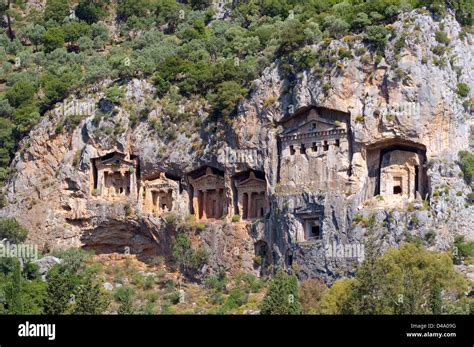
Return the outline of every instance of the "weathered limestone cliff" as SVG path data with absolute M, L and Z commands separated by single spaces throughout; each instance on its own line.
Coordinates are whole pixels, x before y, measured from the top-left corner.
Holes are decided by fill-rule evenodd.
M 460 26 L 450 14 L 441 21 L 450 40 L 447 50 L 441 58 L 431 50 L 437 45 L 435 34 L 441 24 L 428 15 L 412 12 L 401 16 L 391 29 L 395 33 L 386 50 L 386 58 L 379 60 L 370 53 L 356 54 L 325 70 L 306 70 L 290 81 L 279 69 L 277 62 L 266 69 L 248 98 L 239 104 L 237 118 L 224 126 L 209 126 L 206 109 L 199 107 L 194 110 L 195 117 L 201 121 L 197 130 L 169 128 L 172 137 L 158 136 L 148 120 L 167 117 L 160 104 L 149 106 L 154 90 L 146 81 L 134 80 L 126 84 L 126 103 L 115 104 L 102 93 L 91 90 L 87 94 L 74 96 L 48 114 L 23 142 L 13 165 L 17 171 L 6 187 L 9 204 L 0 213 L 4 216 L 14 216 L 30 230 L 30 241 L 49 248 L 84 246 L 100 252 L 123 252 L 127 249 L 142 256 L 170 254 L 172 236 L 181 225 L 188 225 L 193 244 L 207 248 L 211 257 L 203 272 L 249 270 L 265 274 L 271 264 L 292 267 L 300 278 L 318 276 L 330 280 L 351 272 L 356 257 L 339 257 L 327 251 L 334 245 L 360 245 L 368 229 L 378 229 L 387 246 L 398 244 L 409 235 L 422 237 L 432 248 L 447 249 L 457 233 L 473 239 L 474 207 L 466 204 L 466 195 L 471 191 L 461 176 L 457 162 L 458 152 L 469 147 L 473 119 L 464 101 L 456 94 L 458 82 L 467 83 L 473 91 L 474 51 L 471 35 L 460 36 Z M 352 40 L 326 41 L 312 48 L 319 55 L 335 55 L 342 51 L 363 51 L 364 44 L 359 37 Z M 87 109 L 76 123 L 69 120 L 82 113 L 83 106 Z M 400 50 L 395 43 L 402 37 L 406 43 Z M 145 114 L 145 120 L 132 118 L 135 113 Z

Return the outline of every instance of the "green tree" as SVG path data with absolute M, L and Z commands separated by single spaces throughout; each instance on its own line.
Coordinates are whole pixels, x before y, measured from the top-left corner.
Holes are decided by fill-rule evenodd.
M 59 266 L 54 266 L 49 272 L 47 276 L 47 286 L 43 309 L 46 314 L 58 315 L 67 313 L 70 306 L 70 297 L 73 292 L 75 287 L 75 283 L 70 273 L 62 270 Z
M 7 90 L 6 96 L 10 105 L 14 107 L 18 107 L 26 103 L 31 103 L 35 95 L 36 89 L 33 83 L 26 79 L 22 79 L 14 83 L 12 87 Z
M 464 235 L 457 235 L 454 240 L 453 249 L 453 257 L 456 264 L 460 264 L 461 262 L 467 258 L 472 257 L 474 256 L 474 241 L 465 241 L 465 239 Z
M 383 53 L 386 45 L 389 32 L 384 26 L 380 25 L 372 25 L 367 28 L 366 34 L 364 40 L 369 43 L 374 50 L 378 52 Z
M 102 314 L 107 308 L 110 302 L 106 296 L 101 292 L 100 288 L 100 284 L 95 281 L 91 276 L 87 276 L 84 280 L 84 283 L 79 287 L 78 294 L 76 300 L 75 313 L 85 315 L 95 315 Z
M 143 17 L 146 15 L 152 4 L 150 0 L 118 0 L 117 14 L 119 19 L 125 22 L 129 17 L 134 16 L 139 17 Z
M 13 263 L 14 265 L 11 282 L 6 288 L 6 300 L 8 307 L 8 314 L 24 314 L 24 307 L 22 297 L 22 284 L 21 269 L 20 262 L 15 259 Z
M 43 15 L 45 21 L 52 20 L 58 22 L 62 22 L 69 14 L 70 7 L 69 6 L 68 0 L 47 0 Z
M 46 30 L 42 25 L 30 23 L 24 29 L 22 33 L 23 38 L 27 39 L 35 46 L 35 50 L 38 50 L 38 46 L 42 43 L 43 39 L 43 36 L 46 31 Z
M 432 307 L 425 304 L 430 302 L 434 293 L 440 290 L 459 296 L 463 295 L 466 288 L 466 282 L 462 275 L 455 270 L 450 256 L 446 253 L 439 253 L 427 251 L 421 244 L 405 243 L 399 249 L 395 248 L 390 249 L 382 256 L 376 259 L 373 265 L 364 263 L 357 272 L 353 284 L 350 289 L 349 301 L 347 307 L 349 312 L 360 314 L 425 314 L 432 312 Z
M 0 96 L 0 116 L 3 117 L 10 117 L 13 113 L 14 109 L 13 108 L 9 103 L 6 97 L 2 96 Z
M 212 3 L 212 0 L 185 0 L 185 2 L 192 6 L 193 9 L 196 10 L 204 10 L 209 7 Z
M 89 258 L 89 253 L 81 248 L 70 248 L 68 249 L 54 252 L 53 255 L 61 259 L 62 259 L 61 268 L 65 271 L 71 273 L 78 273 L 85 269 L 85 263 Z
M 460 151 L 458 154 L 460 161 L 460 166 L 463 173 L 463 176 L 467 184 L 472 185 L 474 182 L 474 153 L 472 153 L 468 151 Z
M 12 123 L 10 119 L 0 117 L 0 148 L 4 149 L 7 153 L 11 151 L 12 151 L 15 146 L 15 141 L 13 137 L 14 124 Z
M 70 87 L 71 87 L 72 76 L 69 74 L 65 74 L 58 76 L 51 74 L 47 74 L 41 78 L 41 83 L 44 95 L 42 101 L 45 108 L 48 108 L 52 106 L 57 102 L 61 101 L 66 97 Z
M 119 305 L 118 311 L 117 311 L 119 315 L 129 315 L 134 313 L 135 311 L 133 303 L 133 292 L 132 288 L 120 287 L 115 294 L 115 298 Z
M 29 231 L 25 228 L 13 218 L 0 218 L 0 240 L 5 238 L 12 243 L 20 243 L 25 241 Z
M 173 258 L 176 265 L 180 270 L 181 272 L 186 273 L 190 271 L 195 271 L 206 262 L 208 258 L 208 254 L 205 250 L 200 248 L 196 250 L 192 249 L 190 240 L 184 232 L 180 232 L 176 237 L 175 241 L 173 245 L 172 252 Z
M 13 23 L 21 21 L 21 17 L 22 11 L 20 10 L 24 9 L 25 4 L 25 0 L 5 0 L 0 3 L 0 13 L 5 14 L 6 20 L 6 24 L 7 28 L 6 32 L 11 41 L 15 40 L 15 31 L 13 28 Z
M 321 299 L 323 295 L 327 288 L 324 283 L 320 279 L 314 278 L 302 282 L 299 287 L 300 301 L 305 314 L 313 314 L 319 312 L 320 304 Z
M 31 129 L 39 120 L 40 116 L 38 108 L 34 103 L 32 104 L 25 103 L 15 110 L 13 117 L 14 122 L 16 126 L 15 131 L 20 138 L 28 133 Z
M 225 119 L 231 116 L 235 111 L 237 103 L 244 98 L 248 91 L 247 89 L 242 87 L 238 82 L 234 81 L 224 81 L 217 86 L 217 90 L 215 94 L 210 94 L 210 100 L 212 104 L 214 116 L 218 117 L 220 116 Z
M 346 313 L 346 309 L 350 293 L 350 290 L 354 280 L 345 278 L 346 279 L 340 279 L 334 282 L 332 286 L 323 293 L 319 307 L 319 313 L 324 314 L 342 314 Z
M 347 33 L 350 27 L 350 26 L 347 22 L 340 18 L 330 15 L 323 19 L 322 26 L 324 28 L 327 35 L 338 38 L 342 36 Z
M 65 40 L 64 33 L 61 27 L 52 27 L 45 32 L 43 36 L 43 40 L 44 50 L 47 52 L 51 52 L 55 50 L 56 49 L 63 47 L 65 43 Z
M 299 299 L 298 282 L 296 276 L 287 274 L 282 270 L 278 270 L 271 282 L 268 290 L 260 305 L 260 313 L 265 315 L 272 314 L 281 314 L 285 315 L 290 314 L 302 314 L 302 308 Z
M 105 6 L 106 6 L 111 2 L 108 0 L 97 0 L 93 1 L 85 0 L 80 0 L 77 6 L 75 11 L 76 15 L 79 19 L 84 21 L 90 24 L 95 23 L 105 17 L 107 13 L 105 10 Z
M 431 310 L 433 314 L 442 314 L 442 310 L 441 285 L 438 284 L 440 283 L 435 283 L 431 290 L 431 299 L 430 297 Z
M 279 54 L 286 54 L 298 49 L 302 47 L 305 43 L 306 37 L 303 24 L 298 20 L 294 20 L 288 21 L 282 29 L 280 34 L 281 42 L 279 50 Z
M 64 40 L 70 44 L 77 44 L 77 42 L 81 37 L 85 36 L 89 37 L 91 34 L 91 28 L 86 22 L 80 21 L 72 21 L 62 26 L 62 30 L 64 34 Z
M 94 48 L 98 49 L 103 48 L 108 41 L 109 39 L 109 34 L 108 29 L 106 25 L 102 23 L 95 23 L 91 25 L 92 36 L 94 43 Z

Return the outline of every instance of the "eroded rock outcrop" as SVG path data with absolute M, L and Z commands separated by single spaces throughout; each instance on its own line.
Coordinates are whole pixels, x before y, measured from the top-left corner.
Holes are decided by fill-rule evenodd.
M 127 246 L 131 252 L 147 255 L 169 255 L 172 238 L 165 218 L 171 214 L 183 221 L 194 214 L 194 221 L 205 225 L 192 232 L 193 244 L 204 246 L 210 251 L 210 261 L 204 272 L 249 270 L 264 273 L 270 264 L 293 267 L 301 278 L 317 276 L 330 280 L 351 272 L 357 257 L 339 257 L 327 251 L 334 244 L 362 245 L 368 226 L 382 229 L 386 246 L 399 244 L 409 233 L 429 240 L 432 247 L 445 250 L 457 233 L 473 240 L 474 208 L 466 205 L 465 195 L 471 190 L 464 182 L 456 162 L 458 151 L 468 148 L 472 118 L 456 91 L 458 82 L 468 83 L 473 91 L 474 52 L 471 35 L 460 36 L 460 27 L 451 14 L 443 19 L 444 29 L 450 39 L 449 53 L 442 62 L 431 50 L 440 24 L 428 16 L 413 12 L 402 15 L 393 26 L 394 38 L 389 42 L 385 58 L 378 61 L 369 53 L 345 59 L 324 71 L 306 70 L 290 81 L 281 75 L 276 64 L 266 69 L 248 98 L 241 103 L 232 125 L 207 127 L 205 109 L 197 108 L 195 116 L 205 121 L 199 130 L 190 132 L 176 126 L 174 139 L 157 135 L 150 122 L 132 119 L 135 110 L 146 112 L 148 120 L 167 116 L 158 103 L 153 110 L 146 105 L 153 93 L 153 87 L 145 81 L 133 80 L 126 85 L 126 104 L 115 105 L 98 91 L 74 97 L 48 114 L 23 143 L 13 163 L 16 173 L 6 187 L 9 205 L 1 211 L 2 215 L 14 216 L 29 229 L 31 242 L 54 248 L 85 246 L 104 252 L 123 252 Z M 349 51 L 366 48 L 361 38 L 324 42 L 311 49 L 335 55 L 342 48 Z M 77 124 L 68 124 L 68 108 L 93 105 Z M 397 53 L 393 43 L 403 36 L 406 45 Z

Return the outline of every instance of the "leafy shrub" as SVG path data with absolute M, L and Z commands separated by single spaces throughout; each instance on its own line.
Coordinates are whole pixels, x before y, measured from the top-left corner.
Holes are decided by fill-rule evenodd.
M 65 39 L 63 30 L 59 27 L 53 27 L 49 29 L 43 34 L 43 45 L 46 52 L 51 52 L 59 48 L 63 47 L 65 43 Z
M 324 292 L 321 298 L 319 306 L 319 312 L 322 314 L 341 314 L 345 312 L 349 297 L 350 293 L 350 289 L 352 285 L 354 280 L 345 278 L 347 279 L 340 279 L 334 282 L 334 284 Z
M 445 53 L 446 49 L 446 47 L 442 45 L 438 45 L 434 47 L 433 46 L 432 52 L 433 50 L 433 53 L 439 56 L 441 56 Z
M 69 8 L 68 0 L 47 0 L 43 15 L 45 20 L 45 21 L 52 20 L 57 22 L 61 22 L 69 15 L 69 11 L 70 7 Z
M 114 295 L 115 300 L 119 303 L 119 307 L 117 311 L 118 315 L 129 315 L 134 313 L 135 309 L 133 304 L 133 300 L 134 296 L 133 293 L 133 289 L 128 287 L 121 287 L 116 290 L 116 291 Z
M 341 59 L 347 58 L 351 58 L 353 57 L 351 51 L 343 47 L 342 47 L 338 49 L 338 54 Z
M 245 272 L 240 272 L 234 275 L 234 282 L 236 286 L 237 286 L 244 291 L 248 293 L 255 293 L 259 292 L 263 285 L 262 281 L 257 278 L 254 274 Z
M 325 283 L 319 279 L 313 278 L 315 279 L 309 279 L 305 281 L 301 282 L 299 289 L 300 299 L 301 303 L 304 313 L 309 314 L 313 314 L 319 312 L 320 301 L 326 289 Z
M 112 86 L 108 88 L 105 93 L 106 97 L 111 101 L 116 104 L 119 104 L 121 99 L 123 99 L 125 95 L 124 89 L 118 86 Z
M 458 83 L 457 86 L 457 93 L 460 97 L 464 98 L 468 96 L 470 92 L 470 89 L 468 85 L 464 83 Z
M 180 270 L 184 273 L 195 271 L 208 261 L 209 254 L 206 250 L 202 248 L 198 248 L 197 250 L 192 249 L 190 240 L 184 232 L 180 232 L 176 237 L 173 246 L 172 250 L 173 260 Z
M 28 80 L 23 79 L 18 81 L 7 91 L 6 96 L 10 105 L 14 107 L 18 107 L 26 103 L 32 102 L 36 89 L 32 82 Z
M 223 274 L 213 275 L 209 276 L 204 279 L 203 283 L 205 287 L 214 291 L 215 292 L 224 292 L 226 288 L 226 283 L 227 283 L 225 275 L 225 273 L 221 273 Z
M 441 43 L 446 45 L 450 43 L 450 40 L 445 32 L 441 31 L 437 31 L 435 34 L 435 38 L 437 42 Z
M 220 310 L 224 313 L 235 309 L 241 306 L 246 303 L 248 299 L 248 295 L 246 292 L 239 288 L 234 288 L 229 291 L 229 295 L 228 296 L 224 302 Z
M 463 173 L 463 176 L 467 184 L 472 185 L 474 176 L 474 154 L 468 151 L 460 151 L 458 154 L 460 161 L 460 166 Z
M 9 242 L 14 243 L 20 243 L 25 241 L 29 231 L 25 228 L 13 218 L 0 218 L 0 240 L 6 238 Z
M 43 309 L 46 314 L 51 314 L 56 315 L 68 313 L 70 309 L 70 297 L 73 293 L 75 288 L 75 282 L 72 273 L 68 271 L 62 271 L 61 268 L 56 266 L 49 271 L 47 277 L 47 286 Z
M 81 270 L 84 269 L 85 263 L 89 258 L 90 254 L 86 251 L 80 248 L 70 248 L 66 250 L 57 251 L 53 252 L 53 255 L 63 260 L 60 266 L 63 270 L 72 273 L 76 273 Z
M 454 246 L 456 250 L 455 254 L 456 256 L 457 257 L 461 259 L 474 256 L 474 241 L 465 241 L 465 239 L 463 235 L 458 235 L 457 237 L 456 235 L 454 242 Z
M 76 16 L 80 19 L 90 24 L 95 23 L 106 16 L 106 12 L 104 7 L 111 1 L 107 0 L 96 0 L 92 2 L 87 0 L 80 0 L 75 10 Z
M 383 52 L 387 43 L 387 38 L 389 34 L 389 32 L 384 26 L 378 25 L 376 26 L 369 26 L 367 29 L 364 40 L 369 43 L 369 44 L 372 48 L 373 49 L 378 52 Z

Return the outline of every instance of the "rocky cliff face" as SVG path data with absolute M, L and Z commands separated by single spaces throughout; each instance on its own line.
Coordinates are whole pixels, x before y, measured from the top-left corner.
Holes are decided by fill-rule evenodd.
M 170 227 L 170 214 L 155 215 L 144 212 L 140 190 L 137 199 L 110 200 L 97 198 L 91 185 L 92 159 L 101 157 L 114 150 L 135 156 L 140 162 L 139 183 L 164 172 L 179 183 L 181 192 L 192 199 L 194 194 L 188 174 L 204 166 L 210 166 L 223 173 L 225 184 L 222 203 L 228 207 L 223 218 L 204 220 L 201 225 L 191 224 L 192 244 L 204 247 L 210 252 L 210 259 L 203 272 L 250 270 L 257 273 L 269 271 L 269 264 L 292 267 L 300 278 L 319 276 L 329 281 L 352 271 L 356 257 L 333 255 L 333 245 L 357 246 L 363 243 L 367 229 L 376 230 L 384 237 L 386 246 L 398 244 L 409 235 L 422 237 L 431 247 L 446 249 L 457 233 L 473 240 L 474 208 L 466 204 L 466 195 L 471 191 L 460 175 L 457 159 L 459 150 L 468 149 L 473 119 L 465 102 L 456 94 L 458 82 L 467 83 L 473 91 L 474 52 L 471 34 L 462 35 L 458 24 L 450 14 L 440 22 L 427 15 L 412 12 L 401 16 L 391 29 L 394 34 L 382 59 L 370 54 L 359 37 L 328 41 L 311 48 L 320 56 L 352 52 L 352 57 L 341 58 L 339 63 L 330 68 L 306 70 L 290 81 L 275 65 L 267 67 L 248 98 L 240 103 L 237 118 L 224 126 L 209 126 L 205 108 L 192 109 L 200 123 L 184 129 L 178 127 L 166 129 L 171 136 L 160 136 L 150 124 L 151 119 L 166 119 L 166 113 L 160 103 L 151 102 L 154 90 L 146 81 L 133 80 L 126 84 L 125 102 L 115 105 L 100 92 L 93 90 L 71 98 L 48 114 L 23 142 L 13 165 L 17 171 L 6 187 L 9 205 L 0 212 L 4 216 L 14 216 L 30 230 L 30 241 L 49 248 L 85 246 L 100 252 L 123 252 L 127 246 L 133 254 L 169 256 L 173 235 L 190 217 L 192 203 L 182 203 L 173 213 L 175 228 Z M 348 129 L 347 164 L 328 172 L 339 184 L 334 187 L 320 188 L 293 181 L 294 190 L 281 189 L 282 144 L 280 134 L 285 131 L 285 119 L 306 110 L 312 106 L 347 113 Z M 382 156 L 390 149 L 417 153 L 421 161 L 417 166 L 417 195 L 410 199 L 398 198 L 395 186 L 392 195 L 383 197 L 380 186 Z M 257 219 L 239 220 L 232 215 L 242 214 L 234 182 L 236 175 L 249 170 L 263 173 L 267 200 L 264 212 Z M 445 52 L 440 56 L 431 50 L 438 45 L 434 36 L 442 24 L 450 40 Z M 301 159 L 293 170 L 312 172 L 310 161 Z M 330 149 L 325 160 L 338 160 Z M 310 231 L 321 233 L 312 240 L 307 237 Z M 297 155 L 307 155 L 305 149 L 300 149 Z M 396 181 L 393 171 L 386 171 Z

